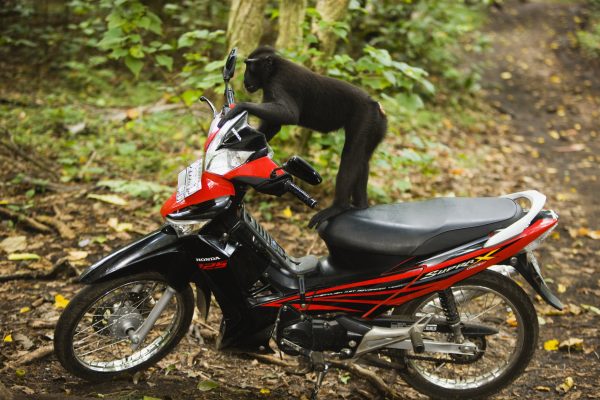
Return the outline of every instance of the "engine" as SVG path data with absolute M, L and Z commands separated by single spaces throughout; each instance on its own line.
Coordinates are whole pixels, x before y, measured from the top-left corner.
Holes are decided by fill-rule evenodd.
M 356 348 L 363 336 L 371 327 L 357 320 L 347 316 L 337 316 L 330 318 L 313 318 L 300 312 L 294 308 L 286 305 L 282 307 L 277 324 L 276 338 L 279 348 L 288 355 L 298 355 L 299 351 L 286 343 L 281 339 L 286 339 L 301 348 L 312 351 L 332 351 L 349 357 L 353 355 Z

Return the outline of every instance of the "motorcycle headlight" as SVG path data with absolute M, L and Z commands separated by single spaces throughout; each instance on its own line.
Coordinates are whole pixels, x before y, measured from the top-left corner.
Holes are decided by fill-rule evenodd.
M 205 225 L 210 221 L 209 219 L 205 220 L 175 221 L 167 217 L 166 220 L 169 225 L 174 229 L 178 237 L 188 236 L 195 234 Z
M 246 151 L 226 149 L 221 149 L 206 155 L 207 157 L 205 167 L 206 171 L 220 175 L 223 175 L 240 166 L 243 165 L 254 152 L 252 151 Z

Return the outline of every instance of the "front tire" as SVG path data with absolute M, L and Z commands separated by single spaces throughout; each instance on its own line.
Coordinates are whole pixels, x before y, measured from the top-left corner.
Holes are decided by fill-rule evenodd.
M 189 283 L 178 289 L 138 350 L 132 350 L 126 330 L 139 327 L 168 285 L 164 276 L 156 272 L 143 272 L 93 284 L 82 289 L 69 303 L 60 317 L 55 330 L 54 341 L 55 354 L 62 366 L 72 374 L 88 381 L 105 381 L 124 373 L 132 373 L 146 368 L 156 363 L 171 351 L 185 335 L 192 320 L 194 309 L 194 295 Z
M 416 355 L 411 352 L 406 352 L 404 361 L 407 368 L 399 373 L 406 382 L 418 391 L 435 399 L 476 399 L 485 398 L 501 390 L 520 376 L 529 363 L 536 349 L 539 328 L 536 312 L 527 294 L 511 279 L 492 271 L 487 270 L 454 285 L 452 289 L 457 299 L 457 305 L 461 320 L 488 325 L 496 323 L 500 333 L 485 337 L 483 342 L 485 351 L 481 357 L 474 357 L 472 363 L 454 364 L 446 364 L 442 362 L 417 361 L 410 356 L 436 356 L 426 353 Z M 437 294 L 417 299 L 402 307 L 398 312 L 407 315 L 417 316 L 425 311 L 430 312 L 436 308 Z M 495 306 L 491 303 L 483 306 L 492 309 L 493 313 L 477 315 L 479 313 L 473 303 L 486 304 L 488 293 L 505 302 Z M 475 321 L 468 316 L 477 316 Z M 439 310 L 437 314 L 444 315 Z

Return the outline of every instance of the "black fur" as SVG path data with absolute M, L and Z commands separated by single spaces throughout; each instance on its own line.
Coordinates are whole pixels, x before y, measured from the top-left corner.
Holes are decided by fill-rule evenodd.
M 317 226 L 322 222 L 352 207 L 361 208 L 368 208 L 367 187 L 370 159 L 376 147 L 384 137 L 387 127 L 387 120 L 379 104 L 364 91 L 346 82 L 317 74 L 304 67 L 289 61 L 276 54 L 271 47 L 260 47 L 251 53 L 246 61 L 246 71 L 244 77 L 244 85 L 250 93 L 263 88 L 263 102 L 259 104 L 242 102 L 237 104 L 225 117 L 224 121 L 233 117 L 243 111 L 256 116 L 262 120 L 259 130 L 264 133 L 268 141 L 280 130 L 282 125 L 297 125 L 325 133 L 345 128 L 345 141 L 336 182 L 335 197 L 332 205 L 316 214 L 309 223 L 310 227 Z

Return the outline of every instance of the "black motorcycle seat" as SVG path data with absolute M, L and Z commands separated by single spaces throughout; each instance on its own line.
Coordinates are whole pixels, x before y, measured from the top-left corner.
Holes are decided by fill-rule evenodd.
M 437 198 L 433 200 L 382 205 L 359 210 L 350 210 L 339 215 L 319 227 L 319 234 L 329 247 L 349 249 L 354 252 L 361 251 L 374 254 L 420 256 L 449 249 L 485 236 L 494 231 L 508 226 L 520 218 L 523 212 L 520 206 L 511 199 L 503 198 Z

